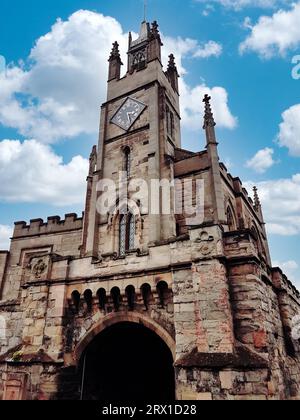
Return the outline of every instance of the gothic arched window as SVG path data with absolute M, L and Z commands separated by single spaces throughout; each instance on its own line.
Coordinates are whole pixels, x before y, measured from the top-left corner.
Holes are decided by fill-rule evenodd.
M 133 60 L 133 68 L 139 70 L 145 68 L 146 64 L 146 56 L 144 51 L 139 51 L 141 52 L 136 53 Z
M 127 251 L 133 250 L 135 246 L 135 216 L 131 213 L 129 211 L 129 213 L 121 215 L 120 219 L 120 223 L 119 242 L 120 240 L 119 249 L 120 255 L 123 256 L 125 255 Z
M 255 248 L 258 253 L 261 253 L 261 248 L 260 237 L 257 228 L 253 225 L 251 229 L 251 232 L 254 240 L 254 244 Z
M 234 215 L 232 210 L 230 206 L 228 206 L 227 211 L 227 222 L 229 230 L 230 231 L 235 231 L 236 229 L 236 227 Z
M 131 167 L 131 151 L 129 147 L 126 147 L 124 150 L 124 170 L 126 173 L 128 178 L 130 177 Z

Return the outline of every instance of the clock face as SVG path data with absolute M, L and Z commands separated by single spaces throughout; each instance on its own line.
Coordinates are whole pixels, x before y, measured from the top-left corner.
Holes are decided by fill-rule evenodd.
M 110 121 L 124 130 L 128 131 L 138 118 L 145 109 L 146 105 L 132 98 L 128 97 L 126 100 L 116 113 Z

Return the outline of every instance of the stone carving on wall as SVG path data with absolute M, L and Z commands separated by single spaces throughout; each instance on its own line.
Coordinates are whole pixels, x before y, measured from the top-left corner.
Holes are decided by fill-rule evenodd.
M 199 237 L 194 241 L 197 243 L 201 244 L 199 250 L 202 255 L 207 256 L 211 255 L 215 249 L 215 243 L 214 238 L 213 236 L 208 234 L 208 232 L 204 231 L 202 231 L 199 235 Z
M 32 272 L 36 279 L 40 279 L 47 269 L 48 267 L 44 260 L 43 259 L 39 259 L 37 263 L 33 266 L 32 271 Z
M 24 256 L 24 266 L 23 283 L 27 283 L 39 281 L 43 281 L 47 280 L 51 263 L 50 254 L 36 253 L 31 251 L 31 252 Z

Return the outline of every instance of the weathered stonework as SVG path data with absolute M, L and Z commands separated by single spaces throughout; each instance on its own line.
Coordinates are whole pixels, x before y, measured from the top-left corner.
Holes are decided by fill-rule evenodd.
M 41 219 L 16 223 L 9 253 L 0 251 L 0 320 L 0 380 L 0 399 L 81 399 L 81 360 L 88 345 L 109 327 L 125 322 L 142 325 L 156 334 L 168 347 L 173 356 L 176 381 L 176 396 L 180 400 L 300 399 L 300 345 L 292 336 L 292 320 L 300 311 L 300 295 L 279 269 L 272 267 L 261 206 L 256 195 L 254 203 L 238 178 L 231 176 L 219 161 L 213 117 L 207 96 L 205 122 L 207 145 L 206 151 L 195 153 L 181 149 L 178 77 L 174 57 L 170 57 L 169 69 L 164 74 L 160 61 L 160 38 L 155 22 L 152 27 L 143 23 L 140 40 L 130 42 L 128 74 L 120 80 L 121 61 L 116 43 L 110 58 L 107 102 L 102 107 L 98 150 L 93 149 L 87 183 L 86 208 L 82 219 L 71 213 L 62 220 L 58 216 L 49 218 L 45 224 Z M 172 205 L 169 215 L 153 215 L 145 208 L 135 217 L 134 248 L 121 255 L 119 242 L 120 220 L 117 202 L 106 215 L 99 215 L 95 209 L 101 194 L 97 191 L 97 182 L 105 177 L 118 182 L 119 172 L 124 170 L 124 149 L 129 147 L 131 158 L 131 178 L 141 178 L 148 183 L 153 179 L 204 181 L 204 216 L 198 225 L 190 225 L 186 214 L 176 215 Z M 147 106 L 127 133 L 109 121 L 129 95 Z M 145 62 L 136 62 L 141 51 L 146 54 Z M 195 190 L 189 193 L 195 200 Z

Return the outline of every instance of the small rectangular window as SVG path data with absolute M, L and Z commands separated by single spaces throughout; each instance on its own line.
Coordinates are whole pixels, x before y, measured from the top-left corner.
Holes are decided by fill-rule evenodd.
M 175 120 L 174 115 L 170 110 L 169 106 L 167 106 L 166 109 L 166 114 L 167 130 L 167 134 L 172 137 L 173 137 L 175 129 Z
M 172 138 L 174 134 L 174 115 L 171 111 L 170 116 L 170 132 Z

